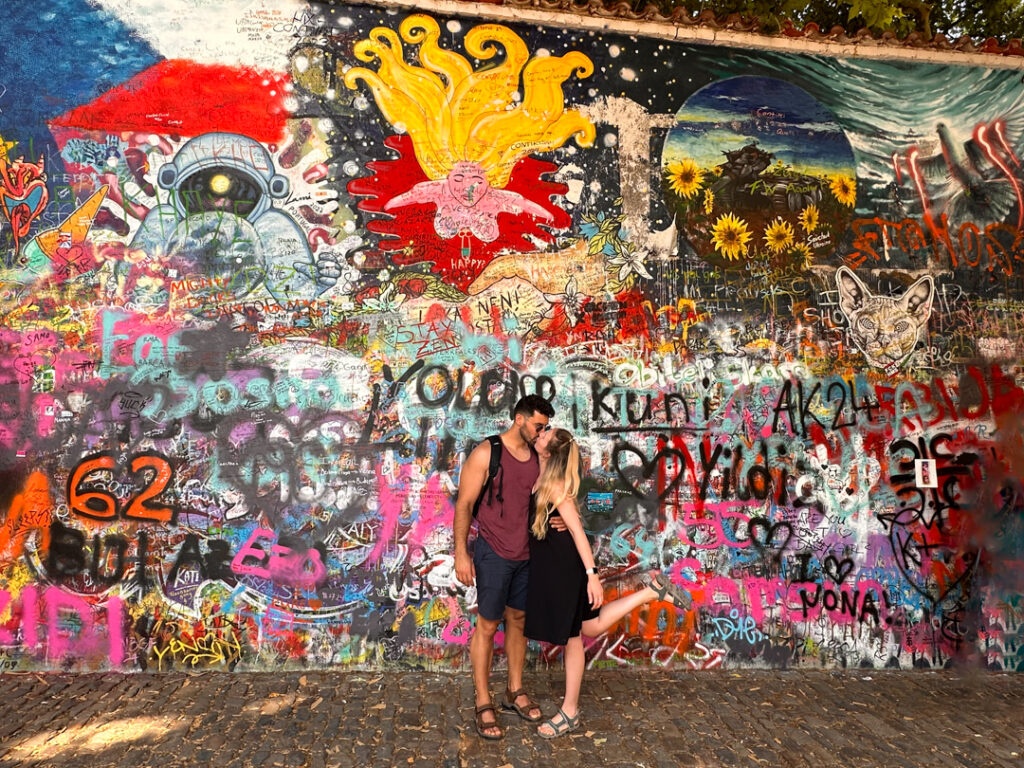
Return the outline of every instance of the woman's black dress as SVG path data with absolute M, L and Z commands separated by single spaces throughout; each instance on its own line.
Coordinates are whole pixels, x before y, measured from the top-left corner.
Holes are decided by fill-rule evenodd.
M 558 531 L 550 528 L 544 539 L 537 539 L 531 532 L 529 545 L 530 549 L 529 576 L 525 622 L 525 634 L 528 638 L 564 646 L 570 638 L 580 634 L 582 622 L 597 616 L 600 611 L 591 608 L 587 592 L 587 577 L 584 566 L 569 531 Z M 530 517 L 531 525 L 535 509 L 535 497 L 531 496 Z

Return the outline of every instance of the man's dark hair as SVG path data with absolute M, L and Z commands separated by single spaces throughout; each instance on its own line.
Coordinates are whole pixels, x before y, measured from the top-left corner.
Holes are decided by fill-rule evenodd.
M 534 394 L 522 397 L 515 406 L 513 413 L 513 418 L 517 415 L 521 414 L 528 418 L 536 412 L 548 417 L 552 418 L 555 412 L 553 406 L 545 399 L 539 395 Z

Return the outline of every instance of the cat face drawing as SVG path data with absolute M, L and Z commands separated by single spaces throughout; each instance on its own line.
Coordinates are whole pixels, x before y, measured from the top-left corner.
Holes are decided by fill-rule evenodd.
M 919 341 L 924 341 L 934 296 L 934 281 L 930 275 L 917 280 L 901 297 L 875 296 L 850 269 L 844 266 L 837 271 L 836 280 L 840 297 L 840 308 L 848 320 L 850 337 L 872 366 L 884 369 L 888 373 L 893 373 L 908 359 Z

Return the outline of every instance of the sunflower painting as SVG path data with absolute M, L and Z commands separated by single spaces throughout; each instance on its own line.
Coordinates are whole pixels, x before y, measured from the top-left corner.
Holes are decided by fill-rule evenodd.
M 843 174 L 838 174 L 832 178 L 830 185 L 830 190 L 839 202 L 843 205 L 852 207 L 855 203 L 856 199 L 856 192 L 854 180 L 848 176 Z
M 683 160 L 669 164 L 666 170 L 666 174 L 670 189 L 682 198 L 689 200 L 700 191 L 703 180 L 703 172 L 690 158 L 684 158 Z
M 818 225 L 820 218 L 820 214 L 816 205 L 810 204 L 801 211 L 799 218 L 800 224 L 804 232 L 809 234 L 815 231 Z
M 703 208 L 706 215 L 710 215 L 714 209 L 715 201 L 713 192 L 709 189 L 704 189 Z
M 857 186 L 852 147 L 830 112 L 801 88 L 775 78 L 742 76 L 713 82 L 692 95 L 677 113 L 676 122 L 666 138 L 662 156 L 662 189 L 666 202 L 696 253 L 709 263 L 727 268 L 746 268 L 751 261 L 778 267 L 806 267 L 832 254 L 855 211 Z
M 793 228 L 791 224 L 778 217 L 765 229 L 764 240 L 766 245 L 771 252 L 777 253 L 783 250 L 794 242 Z
M 729 260 L 737 260 L 746 253 L 748 242 L 752 236 L 745 222 L 731 214 L 725 214 L 718 219 L 713 228 L 712 240 L 716 249 Z

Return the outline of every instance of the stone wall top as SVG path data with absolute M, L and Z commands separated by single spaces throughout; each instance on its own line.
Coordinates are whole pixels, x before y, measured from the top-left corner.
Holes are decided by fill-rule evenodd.
M 966 36 L 953 41 L 938 33 L 930 40 L 916 32 L 902 39 L 889 32 L 875 38 L 867 29 L 851 34 L 837 26 L 825 32 L 814 22 L 800 28 L 787 20 L 779 33 L 771 34 L 762 31 L 757 20 L 734 14 L 718 17 L 708 9 L 692 17 L 683 8 L 676 8 L 671 15 L 663 15 L 651 4 L 636 12 L 627 2 L 602 3 L 597 0 L 583 3 L 572 0 L 486 0 L 479 2 L 463 0 L 370 0 L 371 3 L 399 8 L 432 10 L 443 13 L 469 13 L 494 20 L 535 22 L 541 24 L 555 24 L 674 40 L 796 53 L 818 54 L 837 57 L 852 57 L 1019 69 L 1024 69 L 1024 47 L 1019 39 L 1013 39 L 1005 46 L 990 38 L 980 43 Z

